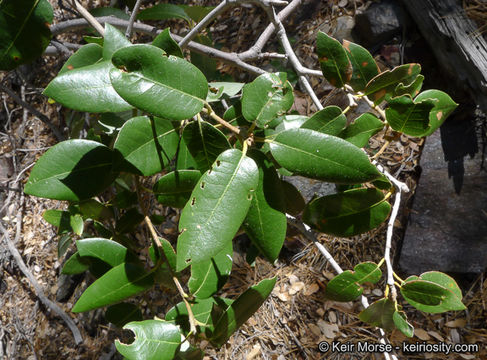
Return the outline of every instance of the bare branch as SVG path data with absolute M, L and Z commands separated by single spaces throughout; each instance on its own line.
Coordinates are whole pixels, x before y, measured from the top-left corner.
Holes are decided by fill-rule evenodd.
M 88 22 L 103 38 L 104 36 L 104 29 L 102 25 L 97 21 L 95 17 L 89 13 L 87 9 L 86 9 L 76 0 L 72 0 L 72 2 L 74 6 L 77 10 Z
M 139 10 L 142 0 L 137 0 L 132 11 L 127 28 L 125 34 L 126 37 L 129 38 L 131 37 L 133 28 L 133 25 L 136 19 L 137 14 Z

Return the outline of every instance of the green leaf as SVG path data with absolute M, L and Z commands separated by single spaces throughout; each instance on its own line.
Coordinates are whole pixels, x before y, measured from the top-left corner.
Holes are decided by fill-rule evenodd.
M 430 111 L 434 108 L 436 100 L 426 99 L 419 102 L 413 102 L 412 98 L 408 95 L 404 95 L 389 100 L 389 107 L 385 110 L 387 120 L 392 129 L 413 136 L 420 136 L 427 131 L 429 124 L 429 117 Z
M 121 303 L 108 307 L 105 313 L 105 319 L 116 326 L 116 327 L 121 328 L 126 324 L 133 321 L 141 321 L 143 318 L 142 313 L 138 306 L 134 304 L 128 303 Z
M 169 173 L 160 178 L 154 185 L 153 191 L 157 197 L 157 201 L 163 205 L 178 208 L 183 208 L 186 203 L 190 198 L 191 194 L 201 175 L 200 171 L 194 170 L 178 170 Z
M 112 268 L 87 288 L 73 307 L 72 311 L 76 313 L 86 311 L 113 304 L 132 296 L 147 290 L 154 285 L 153 274 L 147 272 L 140 266 L 129 263 L 123 263 Z
M 354 122 L 344 129 L 338 136 L 360 148 L 364 147 L 367 145 L 370 138 L 384 128 L 384 123 L 374 115 L 370 113 L 364 113 L 355 119 Z
M 185 20 L 189 22 L 192 20 L 186 13 L 182 7 L 177 5 L 171 4 L 158 4 L 156 5 L 145 9 L 141 11 L 137 16 L 137 20 L 161 20 L 172 19 L 177 18 Z
M 71 275 L 79 274 L 89 269 L 91 263 L 90 259 L 81 257 L 79 253 L 80 252 L 75 252 L 65 263 L 63 267 L 61 272 L 62 274 Z
M 158 320 L 146 320 L 144 321 L 127 323 L 122 329 L 132 330 L 135 334 L 135 338 L 134 342 L 128 345 L 116 340 L 115 345 L 118 351 L 128 360 L 172 360 L 181 343 L 181 335 L 179 327 L 169 322 Z
M 402 83 L 398 84 L 394 91 L 394 97 L 400 96 L 403 95 L 410 95 L 411 97 L 415 97 L 420 91 L 423 83 L 424 77 L 423 75 L 418 75 L 414 81 L 408 85 L 406 86 Z
M 84 226 L 84 222 L 82 217 L 80 214 L 70 215 L 70 225 L 72 229 L 74 234 L 81 236 L 83 232 Z
M 294 100 L 293 90 L 291 84 L 287 81 L 287 77 L 286 73 L 267 73 L 257 77 L 255 80 L 243 87 L 242 102 L 242 112 L 245 119 L 251 122 L 255 121 L 258 127 L 262 128 L 276 117 L 282 115 L 291 108 Z
M 89 198 L 101 192 L 113 182 L 118 174 L 112 172 L 113 152 L 107 147 L 97 142 L 86 140 L 80 140 L 75 139 L 61 142 L 50 148 L 36 163 L 24 188 L 25 193 L 35 196 L 59 200 L 78 201 Z
M 384 196 L 382 192 L 376 189 L 354 189 L 339 193 L 318 198 L 307 204 L 303 214 L 303 220 L 310 225 L 322 232 L 342 237 L 349 237 L 369 231 L 375 228 L 384 222 L 389 215 L 391 207 Z
M 381 102 L 385 98 L 387 94 L 392 95 L 398 84 L 402 82 L 404 86 L 410 85 L 417 77 L 421 70 L 421 65 L 412 63 L 398 66 L 391 70 L 385 71 L 379 74 L 371 80 L 368 83 L 364 93 L 368 96 L 377 104 Z
M 121 19 L 125 20 L 129 20 L 130 16 L 122 10 L 117 8 L 109 7 L 102 7 L 98 8 L 94 8 L 89 10 L 89 11 L 93 16 L 97 17 L 112 16 Z
M 161 265 L 167 268 L 171 267 L 170 268 L 174 271 L 176 270 L 176 255 L 172 246 L 169 241 L 163 238 L 160 238 L 159 240 L 162 246 L 162 249 L 166 258 L 168 262 Z M 154 247 L 152 245 L 149 249 L 149 254 L 151 258 L 151 260 L 155 263 L 157 262 L 158 254 L 156 257 L 156 252 Z
M 207 81 L 203 74 L 192 64 L 180 58 L 165 55 L 164 51 L 154 46 L 141 44 L 120 49 L 112 56 L 112 62 L 119 69 L 113 69 L 110 73 L 111 82 L 118 94 L 135 107 L 161 117 L 172 120 L 182 120 L 192 117 L 202 110 L 208 91 Z
M 86 238 L 88 239 L 77 240 L 76 243 L 79 255 L 83 257 L 92 257 L 97 258 L 105 262 L 111 266 L 114 267 L 126 262 L 138 262 L 137 257 L 133 254 L 124 246 L 112 240 L 100 238 Z
M 99 202 L 94 199 L 90 199 L 80 202 L 79 207 L 80 205 L 80 211 L 84 218 L 84 219 L 103 220 L 113 218 L 113 214 L 111 209 L 103 204 Z
M 211 342 L 220 347 L 228 340 L 233 333 L 255 313 L 268 297 L 272 291 L 276 282 L 276 278 L 266 279 L 251 287 L 238 297 L 225 311 L 221 316 L 216 325 Z
M 212 6 L 208 6 L 186 5 L 178 5 L 183 8 L 186 13 L 193 21 L 197 23 L 199 22 L 216 7 Z
M 343 40 L 343 46 L 349 59 L 353 69 L 349 84 L 356 92 L 364 90 L 368 82 L 373 78 L 378 75 L 380 71 L 372 55 L 363 47 L 347 40 Z
M 152 45 L 157 47 L 165 51 L 168 55 L 172 55 L 180 58 L 184 57 L 181 49 L 176 41 L 172 37 L 170 33 L 170 28 L 166 28 L 153 39 Z
M 117 221 L 116 225 L 115 230 L 117 234 L 121 234 L 134 232 L 137 226 L 143 221 L 144 217 L 136 208 L 131 208 L 122 215 Z
M 444 120 L 454 111 L 458 104 L 453 101 L 449 95 L 439 90 L 427 90 L 419 94 L 414 100 L 416 102 L 421 102 L 425 100 L 430 99 L 437 100 L 434 104 L 433 108 L 429 114 L 429 126 L 426 132 L 417 136 L 428 136 L 430 135 L 443 124 Z
M 286 212 L 292 215 L 296 215 L 300 213 L 304 208 L 306 204 L 304 198 L 296 187 L 290 183 L 286 181 L 282 180 L 281 184 L 283 191 L 284 198 L 286 206 Z
M 98 62 L 102 58 L 103 48 L 96 44 L 88 44 L 83 46 L 72 55 L 69 58 L 58 73 L 58 76 L 64 73 L 87 66 L 92 65 Z
M 308 120 L 300 128 L 314 130 L 329 135 L 338 136 L 344 129 L 346 127 L 347 119 L 345 115 L 339 107 L 335 106 L 327 106 L 327 107 L 317 112 Z
M 147 176 L 155 174 L 159 172 L 168 165 L 175 155 L 177 150 L 179 139 L 178 133 L 172 123 L 166 120 L 157 117 L 152 119 L 146 116 L 140 116 L 128 120 L 122 127 L 114 144 L 114 148 L 123 156 L 124 160 L 120 165 L 120 170 L 124 170 L 129 172 Z
M 414 327 L 407 321 L 407 317 L 405 313 L 402 311 L 394 311 L 393 316 L 393 320 L 394 324 L 397 328 L 399 330 L 406 336 L 409 337 L 413 337 L 414 333 Z
M 451 291 L 461 300 L 462 298 L 462 292 L 455 280 L 451 277 L 446 274 L 436 271 L 429 271 L 421 274 L 419 278 L 423 280 L 430 281 L 443 287 Z
M 44 212 L 42 216 L 48 223 L 58 228 L 58 234 L 66 233 L 72 230 L 70 222 L 70 213 L 67 211 L 58 210 L 54 209 L 49 209 Z
M 258 250 L 271 262 L 277 259 L 285 239 L 287 226 L 287 221 L 285 213 L 286 207 L 281 181 L 273 165 L 262 152 L 256 150 L 254 151 L 249 151 L 249 156 L 258 164 L 259 180 L 257 188 L 253 196 L 251 205 L 243 224 L 245 231 Z
M 352 66 L 345 50 L 341 44 L 335 39 L 320 31 L 317 33 L 317 42 L 316 49 L 323 75 L 330 83 L 332 85 L 336 87 L 341 87 L 351 79 L 352 75 Z
M 222 89 L 222 94 L 224 94 L 230 97 L 232 97 L 238 94 L 242 89 L 245 84 L 244 83 L 232 82 L 211 82 L 208 84 L 211 88 L 218 89 Z
M 402 285 L 400 291 L 407 302 L 419 310 L 430 313 L 440 313 L 453 310 L 457 311 L 466 309 L 458 296 L 450 290 L 431 281 L 419 280 L 407 281 Z
M 395 310 L 394 302 L 389 299 L 385 298 L 375 302 L 368 307 L 359 314 L 359 318 L 360 320 L 373 326 L 379 327 L 383 329 L 388 332 L 393 330 L 395 326 L 394 325 L 393 317 Z
M 382 273 L 378 265 L 372 262 L 367 262 L 356 265 L 354 268 L 355 271 L 347 270 L 336 276 L 328 283 L 325 292 L 326 298 L 336 301 L 345 302 L 352 301 L 359 297 L 363 292 L 363 288 L 359 285 L 367 282 L 372 283 L 376 283 L 380 280 Z
M 189 151 L 196 163 L 199 170 L 203 172 L 209 169 L 217 157 L 223 152 L 231 147 L 225 135 L 219 130 L 207 122 L 201 121 L 193 121 L 185 126 L 183 130 L 183 139 Z
M 230 242 L 226 243 L 224 249 L 209 260 L 191 265 L 191 276 L 188 283 L 188 287 L 191 294 L 197 298 L 208 298 L 220 290 L 226 282 L 232 270 L 233 258 L 233 248 L 231 240 Z
M 43 94 L 53 99 L 64 106 L 79 111 L 100 113 L 107 112 L 120 112 L 132 109 L 132 106 L 119 96 L 112 86 L 110 79 L 109 72 L 114 68 L 110 61 L 97 62 L 97 63 L 68 71 L 58 76 L 52 80 L 44 91 Z
M 253 192 L 257 188 L 258 178 L 258 171 L 255 162 L 237 149 L 231 149 L 220 154 L 210 170 L 201 177 L 192 194 L 191 198 L 182 211 L 179 224 L 180 234 L 177 245 L 177 270 L 181 271 L 192 263 L 202 262 L 210 259 L 224 249 L 226 244 L 231 241 L 242 223 L 250 206 Z
M 215 59 L 203 53 L 199 53 L 194 51 L 190 51 L 190 55 L 191 63 L 199 69 L 205 76 L 207 78 L 213 79 L 218 78 L 220 74 L 217 70 L 217 63 Z M 209 47 L 214 47 L 214 44 L 212 40 L 209 35 L 198 34 L 194 37 L 192 41 L 196 42 Z
M 366 154 L 361 150 L 343 139 L 307 129 L 292 129 L 281 132 L 275 139 L 270 141 L 271 152 L 278 163 L 286 169 L 296 174 L 329 182 L 348 184 L 361 183 L 371 181 L 379 177 L 380 173 L 370 162 Z
M 103 60 L 110 60 L 115 52 L 120 49 L 132 45 L 130 41 L 125 37 L 126 36 L 113 26 L 105 22 L 105 31 L 103 49 Z
M 64 234 L 59 237 L 58 246 L 58 257 L 61 258 L 66 252 L 70 246 L 73 240 L 71 234 L 67 233 L 65 234 Z
M 0 2 L 0 70 L 11 70 L 22 64 L 30 62 L 40 56 L 41 56 L 51 40 L 51 33 L 49 27 L 53 19 L 53 11 L 51 6 L 47 0 L 4 0 Z
M 179 145 L 177 154 L 176 163 L 176 170 L 195 169 L 199 168 L 198 167 L 185 142 L 182 136 L 181 136 L 179 141 Z

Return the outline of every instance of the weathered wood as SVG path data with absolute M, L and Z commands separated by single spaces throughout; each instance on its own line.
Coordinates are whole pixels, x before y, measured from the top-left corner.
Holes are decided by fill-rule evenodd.
M 482 35 L 478 34 L 476 25 L 465 13 L 460 0 L 402 0 L 405 6 L 418 26 L 422 34 L 430 45 L 440 65 L 457 80 L 459 86 L 466 88 L 476 102 L 483 110 L 487 112 L 487 43 Z

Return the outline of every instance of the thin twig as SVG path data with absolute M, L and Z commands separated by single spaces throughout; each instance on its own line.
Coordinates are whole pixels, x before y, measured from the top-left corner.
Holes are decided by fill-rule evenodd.
M 133 8 L 129 21 L 125 34 L 126 37 L 130 39 L 130 38 L 132 34 L 134 22 L 135 22 L 137 14 L 139 10 L 142 0 L 137 0 Z
M 49 127 L 57 139 L 59 141 L 63 141 L 64 137 L 57 127 L 54 126 L 50 121 L 48 117 L 40 112 L 31 105 L 23 100 L 12 90 L 1 83 L 0 84 L 0 89 L 8 94 L 13 100 L 26 109 L 32 114 L 34 115 Z
M 73 5 L 83 18 L 85 18 L 90 25 L 103 37 L 104 37 L 105 32 L 103 27 L 89 11 L 82 6 L 77 0 L 72 0 Z
M 209 104 L 206 104 L 207 108 L 204 108 L 202 111 L 209 115 L 209 116 L 220 124 L 233 132 L 238 135 L 240 135 L 241 131 L 239 128 L 232 125 L 217 115 L 213 110 Z
M 0 221 L 0 229 L 3 233 L 3 237 L 7 243 L 8 248 L 19 268 L 32 285 L 39 300 L 49 309 L 59 316 L 66 324 L 72 333 L 76 344 L 79 344 L 83 342 L 81 334 L 74 322 L 59 306 L 48 298 L 44 293 L 43 289 L 29 270 L 16 247 L 10 238 L 7 231 Z M 22 216 L 22 212 L 18 211 L 16 219 L 16 231 L 15 242 L 19 241 L 21 234 Z M 22 193 L 20 201 L 22 205 L 24 197 Z

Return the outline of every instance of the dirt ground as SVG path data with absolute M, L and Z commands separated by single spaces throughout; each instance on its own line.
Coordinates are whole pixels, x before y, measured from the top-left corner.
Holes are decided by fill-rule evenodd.
M 84 277 L 66 302 L 58 303 L 82 332 L 83 344 L 75 345 L 72 334 L 63 321 L 40 302 L 38 292 L 22 272 L 7 246 L 7 237 L 14 243 L 27 267 L 47 297 L 54 301 L 60 287 L 65 288 L 59 277 L 64 259 L 57 256 L 58 241 L 57 230 L 43 220 L 42 213 L 47 209 L 65 209 L 67 204 L 23 195 L 22 189 L 35 162 L 56 140 L 47 126 L 3 92 L 0 114 L 0 218 L 5 229 L 0 242 L 0 359 L 121 359 L 112 342 L 117 338 L 127 339 L 128 335 L 107 322 L 101 310 L 75 315 L 69 311 L 89 282 Z M 383 354 L 356 354 L 320 353 L 317 345 L 322 341 L 356 342 L 361 341 L 378 342 L 380 331 L 361 322 L 357 316 L 362 308 L 360 302 L 340 303 L 326 300 L 323 295 L 325 284 L 335 275 L 331 267 L 311 242 L 290 228 L 281 256 L 275 265 L 258 258 L 253 268 L 237 250 L 231 280 L 223 289 L 224 296 L 233 297 L 261 279 L 277 276 L 278 281 L 272 294 L 258 312 L 234 334 L 228 342 L 218 351 L 205 342 L 201 344 L 210 359 L 381 359 Z M 415 328 L 415 335 L 410 341 L 481 343 L 481 352 L 476 354 L 427 354 L 407 355 L 407 359 L 487 359 L 487 332 L 486 319 L 487 284 L 484 274 L 460 279 L 467 311 L 428 315 L 404 306 L 410 321 Z M 315 33 L 324 26 L 334 26 L 340 16 L 354 16 L 356 10 L 370 1 L 351 1 L 309 2 L 314 5 L 292 16 L 286 25 L 298 55 L 309 68 L 318 68 L 317 57 L 313 54 Z M 0 80 L 50 119 L 53 124 L 61 129 L 66 127 L 65 111 L 59 106 L 49 103 L 40 92 L 55 75 L 62 64 L 60 57 L 44 57 L 19 70 L 0 75 Z M 237 51 L 247 48 L 268 23 L 263 13 L 254 6 L 235 8 L 225 15 L 211 29 L 213 38 L 224 50 Z M 361 261 L 380 261 L 383 256 L 386 229 L 385 225 L 368 234 L 346 239 L 324 236 L 319 237 L 344 269 L 350 269 Z M 381 155 L 378 161 L 414 190 L 418 175 L 418 163 L 423 141 L 403 136 Z M 160 317 L 178 300 L 176 293 L 158 289 L 137 297 L 143 306 L 145 318 Z M 393 253 L 407 224 L 407 216 L 414 191 L 403 202 L 400 216 L 396 222 L 393 243 Z M 312 84 L 324 102 L 340 103 L 341 99 L 319 80 L 313 79 Z M 313 109 L 309 98 L 297 90 L 295 108 L 304 114 Z M 219 70 L 233 76 L 237 82 L 251 78 L 239 70 L 219 63 Z M 364 290 L 370 303 L 383 296 L 381 282 L 377 288 Z M 399 345 L 407 339 L 397 330 L 387 337 L 393 345 Z M 379 133 L 372 139 L 369 150 L 377 151 L 385 141 Z M 55 7 L 56 19 L 73 15 L 56 7 L 57 1 L 51 1 Z M 110 1 L 83 1 L 88 8 L 106 4 Z M 181 22 L 169 23 L 178 31 L 183 31 Z M 270 70 L 273 64 L 263 63 L 258 65 Z M 177 216 L 171 209 L 159 210 Z M 81 41 L 77 35 L 69 35 L 74 40 Z M 279 49 L 275 43 L 269 49 Z

